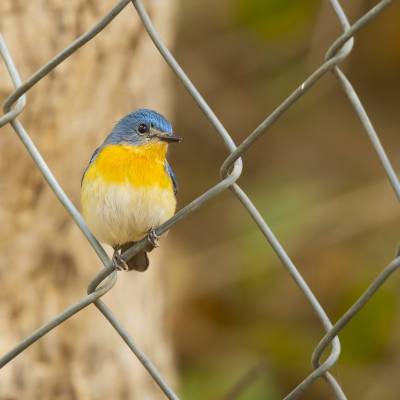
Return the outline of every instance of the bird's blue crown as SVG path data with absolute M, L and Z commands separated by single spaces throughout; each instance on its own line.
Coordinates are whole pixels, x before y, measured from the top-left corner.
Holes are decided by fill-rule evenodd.
M 138 132 L 139 126 L 142 124 L 147 124 L 150 128 L 173 135 L 173 131 L 172 126 L 168 120 L 163 116 L 155 111 L 148 109 L 139 109 L 128 114 L 119 120 L 106 140 L 104 144 L 112 144 L 119 143 L 123 141 L 134 144 L 140 144 L 142 139 Z

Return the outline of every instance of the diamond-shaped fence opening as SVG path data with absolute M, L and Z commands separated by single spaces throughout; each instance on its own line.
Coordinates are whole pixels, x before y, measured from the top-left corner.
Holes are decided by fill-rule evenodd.
M 140 0 L 122 0 L 91 29 L 82 35 L 42 67 L 26 81 L 22 83 L 4 39 L 0 35 L 0 52 L 14 86 L 15 90 L 7 99 L 4 105 L 4 114 L 0 119 L 0 127 L 10 124 L 29 153 L 48 184 L 96 252 L 104 267 L 88 285 L 87 295 L 28 336 L 14 348 L 0 358 L 0 369 L 43 336 L 89 305 L 94 304 L 112 326 L 155 381 L 168 399 L 178 399 L 178 397 L 165 381 L 152 363 L 134 342 L 127 331 L 118 321 L 110 309 L 102 302 L 101 297 L 112 289 L 117 279 L 117 273 L 111 265 L 110 260 L 102 247 L 88 229 L 80 214 L 57 181 L 18 118 L 26 106 L 26 93 L 43 78 L 79 48 L 88 42 L 99 33 L 126 7 L 131 3 L 136 10 L 145 29 L 159 52 L 209 120 L 228 149 L 230 153 L 221 167 L 221 180 L 216 184 L 177 212 L 175 216 L 155 230 L 158 235 L 163 234 L 191 212 L 204 205 L 211 199 L 227 189 L 231 190 L 245 208 L 307 300 L 326 332 L 312 354 L 313 371 L 287 395 L 284 399 L 296 399 L 315 381 L 320 378 L 326 379 L 336 399 L 347 399 L 345 394 L 333 375 L 329 372 L 340 356 L 340 343 L 337 335 L 364 306 L 382 285 L 400 265 L 400 257 L 396 257 L 376 278 L 362 295 L 343 315 L 334 325 L 285 250 L 250 199 L 237 183 L 242 171 L 242 163 L 240 157 L 296 102 L 303 96 L 327 73 L 332 73 L 347 96 L 356 114 L 359 118 L 391 184 L 396 198 L 400 201 L 400 184 L 375 130 L 357 94 L 339 65 L 352 51 L 354 35 L 376 17 L 390 4 L 392 0 L 382 0 L 354 23 L 350 24 L 338 0 L 329 0 L 343 31 L 326 53 L 325 61 L 270 114 L 240 145 L 236 146 L 230 135 L 161 40 Z M 123 254 L 123 259 L 128 260 L 147 245 L 147 237 L 133 246 Z M 329 346 L 331 350 L 323 363 L 320 359 Z M 247 381 L 238 382 L 238 388 Z

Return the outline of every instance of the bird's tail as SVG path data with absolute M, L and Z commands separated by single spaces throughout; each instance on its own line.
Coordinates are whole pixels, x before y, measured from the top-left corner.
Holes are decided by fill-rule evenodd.
M 145 251 L 141 251 L 138 253 L 130 259 L 127 263 L 129 270 L 136 270 L 141 272 L 146 271 L 149 265 L 149 259 L 146 252 Z M 130 242 L 120 246 L 121 254 L 123 253 L 136 243 L 134 242 Z

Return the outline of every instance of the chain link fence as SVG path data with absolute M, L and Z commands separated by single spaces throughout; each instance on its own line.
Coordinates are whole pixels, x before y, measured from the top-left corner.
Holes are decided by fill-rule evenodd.
M 154 365 L 140 349 L 112 312 L 100 298 L 112 289 L 116 282 L 118 273 L 112 268 L 110 259 L 102 247 L 88 229 L 80 214 L 57 181 L 21 123 L 17 118 L 23 111 L 26 104 L 26 92 L 28 91 L 62 62 L 104 29 L 130 2 L 136 10 L 145 29 L 159 52 L 212 124 L 230 153 L 221 167 L 221 180 L 215 185 L 177 212 L 175 216 L 156 229 L 156 234 L 161 235 L 173 227 L 176 223 L 226 189 L 230 189 L 247 211 L 307 300 L 318 318 L 326 333 L 315 348 L 311 358 L 313 370 L 284 399 L 288 400 L 297 398 L 319 378 L 325 379 L 336 399 L 345 400 L 346 396 L 338 382 L 329 371 L 339 358 L 341 349 L 338 334 L 365 305 L 375 293 L 400 265 L 399 255 L 382 271 L 359 298 L 342 316 L 334 325 L 327 314 L 278 240 L 248 196 L 236 183 L 242 172 L 242 162 L 240 157 L 296 102 L 327 73 L 332 73 L 347 96 L 356 114 L 360 120 L 371 143 L 393 188 L 396 198 L 400 201 L 400 183 L 382 146 L 372 123 L 351 83 L 339 67 L 340 63 L 351 53 L 354 41 L 353 36 L 375 18 L 390 4 L 392 0 L 382 0 L 354 23 L 350 24 L 343 9 L 337 0 L 328 0 L 342 28 L 343 32 L 327 51 L 325 61 L 298 87 L 237 147 L 230 135 L 172 55 L 159 36 L 140 0 L 120 0 L 109 13 L 87 32 L 82 35 L 42 67 L 26 81 L 22 83 L 4 39 L 0 36 L 0 52 L 16 90 L 6 100 L 4 106 L 4 114 L 0 119 L 0 127 L 10 124 L 15 131 L 56 196 L 76 223 L 97 254 L 104 266 L 88 285 L 87 295 L 28 336 L 14 348 L 0 358 L 0 369 L 46 334 L 89 305 L 94 304 L 112 326 L 155 381 L 167 398 L 176 400 L 179 398 L 165 381 Z M 146 237 L 125 252 L 122 256 L 126 261 L 149 244 Z M 329 346 L 331 350 L 324 362 L 320 360 Z

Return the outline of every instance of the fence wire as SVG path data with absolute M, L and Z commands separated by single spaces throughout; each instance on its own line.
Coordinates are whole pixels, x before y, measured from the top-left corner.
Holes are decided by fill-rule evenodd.
M 162 41 L 140 0 L 121 0 L 94 26 L 58 54 L 23 83 L 4 40 L 0 33 L 0 53 L 16 90 L 6 100 L 3 107 L 4 113 L 0 118 L 0 127 L 10 124 L 23 144 L 50 187 L 80 229 L 95 251 L 104 266 L 88 285 L 87 295 L 38 329 L 0 358 L 0 369 L 39 339 L 90 304 L 94 304 L 120 336 L 160 388 L 167 398 L 177 400 L 179 399 L 150 360 L 140 349 L 112 312 L 100 298 L 116 284 L 117 275 L 106 252 L 89 230 L 80 214 L 57 181 L 27 132 L 17 118 L 23 111 L 26 104 L 26 92 L 29 90 L 61 63 L 100 32 L 131 2 L 142 23 L 158 51 L 190 94 L 211 123 L 229 151 L 229 155 L 221 166 L 221 180 L 212 187 L 177 212 L 172 218 L 156 229 L 157 235 L 161 235 L 171 228 L 179 221 L 214 197 L 227 189 L 231 190 L 245 208 L 307 300 L 318 318 L 326 333 L 315 348 L 311 358 L 313 370 L 283 399 L 288 400 L 296 399 L 317 379 L 322 378 L 326 380 L 335 398 L 341 400 L 347 399 L 341 387 L 329 371 L 339 358 L 341 349 L 338 334 L 365 305 L 375 293 L 400 265 L 400 258 L 399 254 L 376 278 L 358 299 L 335 324 L 331 322 L 324 309 L 260 213 L 246 194 L 236 182 L 242 173 L 242 162 L 240 157 L 285 113 L 328 72 L 333 74 L 347 96 L 354 111 L 360 120 L 394 191 L 396 198 L 400 201 L 400 183 L 386 154 L 372 123 L 350 81 L 338 66 L 351 53 L 354 42 L 353 36 L 375 18 L 390 4 L 393 0 L 382 0 L 354 23 L 350 24 L 345 13 L 338 0 L 328 0 L 344 32 L 338 37 L 327 51 L 324 62 L 298 87 L 241 143 L 237 147 L 228 132 Z M 148 245 L 148 239 L 144 238 L 121 255 L 126 261 Z M 322 363 L 321 357 L 329 346 L 331 351 Z

